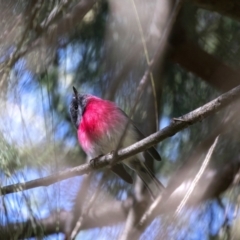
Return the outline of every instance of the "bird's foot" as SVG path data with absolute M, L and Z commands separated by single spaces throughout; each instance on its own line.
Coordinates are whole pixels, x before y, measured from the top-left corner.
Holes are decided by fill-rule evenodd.
M 90 161 L 90 165 L 94 168 L 96 168 L 98 161 L 100 157 L 104 156 L 105 155 L 101 154 L 95 158 L 91 159 Z
M 113 155 L 113 157 L 110 163 L 110 167 L 111 166 L 115 165 L 116 161 L 116 157 L 118 156 L 118 152 L 115 150 L 113 150 L 109 153 Z

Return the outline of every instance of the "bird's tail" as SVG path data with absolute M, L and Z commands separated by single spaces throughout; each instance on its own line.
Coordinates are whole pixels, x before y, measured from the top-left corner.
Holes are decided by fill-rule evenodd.
M 165 188 L 162 184 L 155 176 L 153 173 L 144 162 L 137 160 L 137 163 L 136 161 L 134 165 L 132 161 L 131 163 L 131 167 L 137 174 L 141 179 L 151 195 L 154 199 L 158 196 L 160 192 L 164 190 Z

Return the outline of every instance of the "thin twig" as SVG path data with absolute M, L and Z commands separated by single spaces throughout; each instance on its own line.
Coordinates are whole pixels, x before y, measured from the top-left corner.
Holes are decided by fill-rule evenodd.
M 145 226 L 145 224 L 152 214 L 153 212 L 158 206 L 162 199 L 162 194 L 160 194 L 154 201 L 150 206 L 149 208 L 144 214 L 137 225 L 137 228 L 141 228 L 144 224 Z
M 114 155 L 116 155 L 121 146 L 125 136 L 131 120 L 130 120 L 134 113 L 143 91 L 144 90 L 152 71 L 156 64 L 157 60 L 163 53 L 165 49 L 165 44 L 169 35 L 171 29 L 176 19 L 178 13 L 181 7 L 183 0 L 177 0 L 177 1 L 173 9 L 171 14 L 170 19 L 165 27 L 158 47 L 151 61 L 150 62 L 148 58 L 148 67 L 139 83 L 137 90 L 137 96 L 133 106 L 129 115 L 129 119 L 122 134 L 115 152 L 114 151 Z
M 27 39 L 27 35 L 28 36 L 31 29 L 32 24 L 41 8 L 43 1 L 42 3 L 42 0 L 39 2 L 37 1 L 34 6 L 27 24 L 22 34 L 20 39 L 17 44 L 15 49 L 8 59 L 4 62 L 1 65 L 0 73 L 1 72 L 3 72 L 3 76 L 1 80 L 0 81 L 0 87 L 4 84 L 8 76 L 10 71 L 13 66 L 17 61 L 19 58 L 19 52 L 22 48 Z
M 175 215 L 179 215 L 181 211 L 186 204 L 186 203 L 191 195 L 200 179 L 204 172 L 210 160 L 214 150 L 217 144 L 219 137 L 218 135 L 215 140 L 213 144 L 210 148 L 206 156 L 206 157 L 203 162 L 202 165 L 197 174 L 193 180 L 191 184 L 184 197 L 177 208 L 175 213 L 177 214 Z
M 136 6 L 135 2 L 136 1 L 132 0 L 132 4 L 133 6 L 134 12 L 136 16 L 137 23 L 139 31 L 141 37 L 141 41 L 143 46 L 144 53 L 146 60 L 146 61 L 149 67 L 150 62 L 150 59 L 149 54 L 147 49 L 146 40 L 145 41 L 143 30 L 139 16 Z M 156 126 L 156 130 L 158 130 L 158 108 L 157 104 L 156 89 L 154 78 L 152 72 L 150 72 L 150 77 L 151 81 L 152 89 L 154 100 L 155 116 Z
M 50 24 L 52 24 L 64 9 L 65 8 L 72 2 L 69 0 L 63 0 L 53 8 L 51 12 L 47 17 L 40 25 L 43 29 L 47 29 L 48 28 Z
M 78 233 L 81 228 L 81 227 L 83 223 L 84 218 L 87 216 L 95 201 L 99 195 L 101 188 L 104 183 L 105 182 L 108 175 L 108 171 L 106 171 L 102 177 L 96 188 L 96 189 L 95 193 L 92 196 L 87 204 L 86 208 L 82 211 L 82 213 L 77 222 L 71 234 L 71 239 L 74 239 Z

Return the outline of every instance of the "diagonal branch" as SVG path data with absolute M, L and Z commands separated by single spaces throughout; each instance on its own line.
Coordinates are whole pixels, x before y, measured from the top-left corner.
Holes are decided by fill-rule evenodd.
M 222 109 L 233 102 L 240 97 L 240 86 L 237 87 L 221 95 L 215 99 L 204 105 L 185 115 L 180 118 L 176 119 L 167 127 L 130 146 L 124 149 L 118 151 L 116 155 L 114 153 L 110 153 L 101 157 L 98 157 L 95 166 L 93 166 L 90 163 L 81 165 L 77 167 L 51 175 L 50 176 L 26 182 L 11 185 L 7 186 L 1 188 L 2 195 L 25 190 L 37 187 L 43 186 L 47 186 L 56 182 L 73 177 L 89 173 L 93 171 L 110 165 L 113 161 L 117 163 L 138 153 L 144 151 L 149 148 L 161 141 L 176 134 L 178 132 L 197 122 L 201 121 L 216 112 Z
M 173 50 L 170 56 L 171 60 L 189 71 L 202 78 L 202 79 L 210 84 L 220 91 L 227 91 L 236 86 L 240 83 L 239 74 L 239 70 L 235 70 L 230 67 L 223 62 L 219 60 L 202 49 L 195 43 L 191 41 L 187 40 L 180 43 L 179 42 L 175 43 L 175 41 L 172 46 Z M 179 37 L 184 35 L 184 32 L 180 31 L 180 33 L 174 38 L 178 39 Z
M 214 151 L 218 141 L 219 137 L 218 135 L 213 144 L 210 148 L 200 169 L 199 170 L 199 171 L 193 180 L 189 188 L 186 193 L 186 194 L 177 208 L 176 213 L 176 214 L 180 214 L 180 213 L 190 197 L 203 174 L 206 169 L 207 166 L 212 156 L 213 152 Z
M 44 20 L 41 24 L 41 27 L 46 29 L 49 25 L 53 23 L 59 16 L 68 6 L 69 4 L 70 6 L 71 1 L 69 0 L 63 0 L 53 8 L 51 12 Z
M 190 186 L 187 190 L 187 192 L 183 191 L 182 192 L 183 196 L 184 195 L 182 200 L 180 201 L 175 213 L 176 216 L 180 213 L 182 209 L 187 203 L 191 195 L 195 189 L 199 181 L 203 175 L 206 169 L 208 163 L 216 146 L 218 139 L 218 137 L 216 137 L 214 142 L 210 148 L 202 165 L 202 166 L 199 171 L 195 177 L 191 182 Z M 153 218 L 152 215 L 154 215 L 157 210 L 161 204 L 162 202 L 160 201 L 165 200 L 166 200 L 166 194 L 163 199 L 163 194 L 160 194 L 150 206 L 148 210 L 145 212 L 136 226 L 136 230 L 137 229 L 142 231 L 135 231 L 135 235 L 136 240 L 138 235 L 143 231 L 144 231 Z M 171 197 L 167 200 L 171 202 Z M 175 197 L 174 195 L 173 198 Z

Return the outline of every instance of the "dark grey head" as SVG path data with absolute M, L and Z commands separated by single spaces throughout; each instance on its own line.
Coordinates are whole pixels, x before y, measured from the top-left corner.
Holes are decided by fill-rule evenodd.
M 78 129 L 80 123 L 86 106 L 87 100 L 87 95 L 85 94 L 79 94 L 75 87 L 73 85 L 73 96 L 70 105 L 70 114 L 72 122 L 77 129 Z

